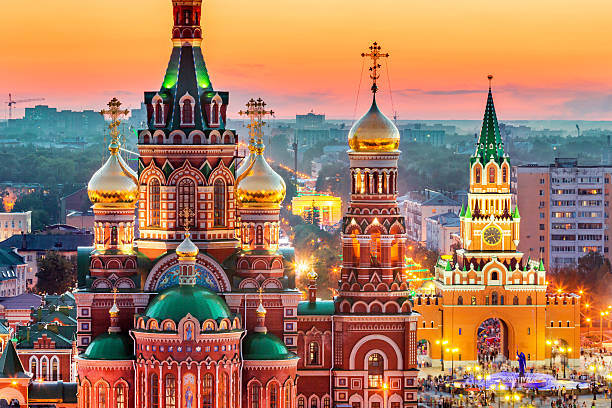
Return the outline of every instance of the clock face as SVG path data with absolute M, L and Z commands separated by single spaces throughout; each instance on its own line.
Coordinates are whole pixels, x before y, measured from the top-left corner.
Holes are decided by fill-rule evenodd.
M 489 245 L 495 245 L 499 243 L 502 237 L 502 234 L 500 229 L 494 226 L 489 226 L 483 230 L 483 238 L 485 243 Z

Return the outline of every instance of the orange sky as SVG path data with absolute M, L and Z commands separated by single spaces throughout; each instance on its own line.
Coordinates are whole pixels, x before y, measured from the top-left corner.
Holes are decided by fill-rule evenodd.
M 250 96 L 263 97 L 282 118 L 312 110 L 334 117 L 352 118 L 362 64 L 359 54 L 375 39 L 391 54 L 389 73 L 394 103 L 400 119 L 480 119 L 485 108 L 486 74 L 493 73 L 499 119 L 612 119 L 612 23 L 612 3 L 608 0 L 443 0 L 427 1 L 405 0 L 204 0 L 204 53 L 215 89 L 231 91 L 231 112 L 237 112 Z M 18 98 L 45 97 L 48 105 L 74 109 L 99 108 L 113 95 L 133 106 L 138 105 L 144 91 L 158 89 L 170 54 L 171 0 L 54 0 L 4 1 L 0 31 L 0 94 L 3 102 L 10 91 Z M 387 77 L 382 75 L 381 106 L 391 115 Z M 364 72 L 358 115 L 366 108 L 368 83 Z

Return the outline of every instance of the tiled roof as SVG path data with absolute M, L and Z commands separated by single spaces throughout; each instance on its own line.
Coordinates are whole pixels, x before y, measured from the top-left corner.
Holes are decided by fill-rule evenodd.
M 12 341 L 9 341 L 5 349 L 0 358 L 0 378 L 28 378 L 28 375 L 26 374 L 18 356 L 14 345 Z
M 0 303 L 4 308 L 9 310 L 22 309 L 28 309 L 37 308 L 42 305 L 42 300 L 41 296 L 35 294 L 29 293 L 24 293 L 18 296 L 10 297 L 4 297 L 0 298 Z
M 0 248 L 9 249 L 13 247 L 24 251 L 46 251 L 53 250 L 74 252 L 79 247 L 91 246 L 93 243 L 93 235 L 84 233 L 69 233 L 65 234 L 27 234 L 15 235 L 0 243 Z
M 59 349 L 68 349 L 72 347 L 72 340 L 76 333 L 76 325 L 67 326 L 55 325 L 51 324 L 47 325 L 39 324 L 35 324 L 28 326 L 19 326 L 17 336 L 17 349 L 34 349 L 34 344 L 44 336 L 55 342 L 55 347 Z
M 449 198 L 442 194 L 438 193 L 439 194 L 436 194 L 430 198 L 422 202 L 423 207 L 424 206 L 455 206 L 459 207 L 461 204 L 458 202 Z

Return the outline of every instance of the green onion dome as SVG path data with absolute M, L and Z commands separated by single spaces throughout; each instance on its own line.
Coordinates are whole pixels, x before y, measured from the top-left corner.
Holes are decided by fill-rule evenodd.
M 96 337 L 89 345 L 81 357 L 88 360 L 134 360 L 134 353 L 133 340 L 127 334 L 119 333 L 105 333 Z
M 209 319 L 218 320 L 226 318 L 231 318 L 231 313 L 227 305 L 223 299 L 215 293 L 201 286 L 195 285 L 179 285 L 168 289 L 156 296 L 149 304 L 144 314 L 147 317 L 155 319 L 160 322 L 166 319 L 170 319 L 177 323 L 189 313 L 201 323 Z
M 279 338 L 272 334 L 268 333 L 254 332 L 246 336 L 242 345 L 242 352 L 244 360 L 289 360 L 298 358 L 296 355 L 288 350 L 285 345 Z

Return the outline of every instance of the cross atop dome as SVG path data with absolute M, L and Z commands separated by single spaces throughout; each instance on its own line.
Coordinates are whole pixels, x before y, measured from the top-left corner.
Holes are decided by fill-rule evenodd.
M 110 109 L 104 109 L 100 111 L 101 115 L 110 117 L 111 122 L 108 127 L 110 131 L 111 141 L 111 146 L 114 144 L 118 146 L 119 129 L 118 128 L 121 123 L 120 117 L 129 115 L 129 110 L 120 110 L 121 103 L 118 99 L 114 97 L 107 105 Z
M 371 72 L 370 77 L 373 82 L 371 89 L 374 94 L 378 91 L 377 81 L 380 76 L 378 70 L 382 66 L 377 62 L 383 58 L 387 58 L 391 55 L 388 53 L 381 53 L 380 51 L 382 47 L 376 42 L 372 42 L 374 43 L 369 47 L 370 53 L 362 53 L 361 56 L 365 58 L 366 57 L 372 59 L 372 66 L 369 67 L 369 71 Z
M 262 127 L 266 124 L 263 120 L 266 115 L 274 116 L 274 111 L 270 110 L 265 110 L 266 103 L 261 98 L 255 99 L 251 98 L 246 105 L 247 110 L 238 112 L 242 116 L 248 116 L 250 120 L 250 124 L 248 126 L 250 139 L 249 150 L 253 153 L 256 149 L 256 145 L 263 147 L 263 136 Z

